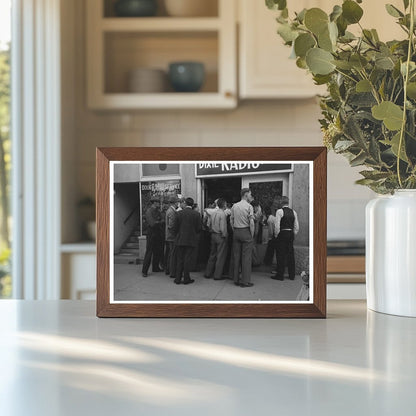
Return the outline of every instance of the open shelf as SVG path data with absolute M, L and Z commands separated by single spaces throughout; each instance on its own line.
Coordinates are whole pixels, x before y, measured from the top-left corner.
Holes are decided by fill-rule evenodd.
M 202 14 L 194 17 L 186 17 L 186 19 L 193 19 L 196 17 L 218 17 L 219 13 L 219 0 L 204 0 L 204 6 L 203 4 L 204 11 Z M 117 17 L 115 13 L 115 4 L 117 0 L 98 0 L 103 2 L 103 10 L 102 17 L 107 18 Z M 157 12 L 155 17 L 140 17 L 141 20 L 146 19 L 153 19 L 159 17 L 175 18 L 169 15 L 165 2 L 165 0 L 157 0 Z M 126 20 L 135 19 L 130 17 L 120 17 L 120 19 Z
M 221 21 L 217 18 L 213 17 L 183 18 L 164 17 L 146 18 L 119 18 L 111 18 L 103 19 L 101 25 L 102 30 L 108 32 L 115 31 L 119 32 L 126 31 L 148 32 L 149 31 L 156 32 L 176 31 L 192 31 L 196 32 L 201 31 L 208 31 L 219 30 Z
M 166 109 L 170 108 L 203 109 L 223 109 L 235 108 L 237 104 L 236 67 L 236 16 L 235 3 L 228 0 L 211 0 L 216 10 L 215 15 L 199 17 L 168 17 L 163 8 L 163 1 L 159 1 L 159 14 L 154 17 L 114 17 L 113 0 L 90 0 L 86 3 L 87 17 L 87 91 L 88 107 L 92 109 Z M 170 63 L 185 61 L 202 62 L 205 70 L 205 80 L 199 92 L 179 93 L 174 91 L 169 82 L 161 87 L 163 75 L 160 70 L 165 72 L 167 82 Z M 139 91 L 158 91 L 153 93 L 137 93 L 138 88 L 129 88 L 129 74 L 140 69 L 159 69 L 158 87 L 151 88 L 147 83 Z M 136 78 L 144 83 L 143 78 Z
M 134 69 L 143 68 L 159 69 L 165 71 L 167 79 L 169 64 L 178 61 L 194 61 L 203 62 L 205 69 L 205 80 L 200 92 L 193 93 L 193 95 L 204 93 L 218 93 L 218 41 L 216 32 L 193 33 L 183 32 L 144 33 L 130 32 L 113 32 L 105 34 L 104 46 L 105 60 L 105 80 L 104 93 L 109 94 L 129 94 L 128 83 L 129 72 Z M 169 83 L 167 83 L 166 90 L 157 94 L 170 93 L 174 92 Z M 190 93 L 180 93 L 181 97 Z

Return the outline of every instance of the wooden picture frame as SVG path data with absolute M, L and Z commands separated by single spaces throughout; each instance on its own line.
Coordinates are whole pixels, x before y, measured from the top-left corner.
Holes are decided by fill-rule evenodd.
M 227 318 L 326 318 L 326 233 L 327 221 L 326 217 L 327 207 L 327 150 L 323 147 L 293 147 L 189 148 L 184 147 L 170 148 L 136 148 L 97 148 L 96 155 L 97 245 L 97 317 L 162 317 Z M 294 173 L 297 165 L 302 166 L 308 164 L 310 173 L 308 177 L 309 185 L 309 218 L 309 253 L 313 253 L 310 259 L 309 269 L 313 277 L 310 294 L 311 300 L 307 302 L 287 301 L 220 301 L 150 301 L 144 300 L 119 302 L 114 300 L 114 290 L 110 290 L 115 279 L 114 272 L 110 276 L 112 264 L 110 257 L 114 255 L 113 243 L 109 240 L 113 234 L 112 221 L 110 214 L 115 183 L 112 174 L 114 166 L 118 163 L 132 163 L 141 166 L 160 161 L 187 166 L 193 162 L 195 166 L 196 178 L 198 175 L 197 166 L 211 166 L 211 161 L 217 166 L 231 166 L 242 167 L 276 163 L 277 167 L 290 163 Z M 139 277 L 139 266 L 137 266 L 137 280 Z M 293 176 L 288 176 L 293 178 L 290 186 L 294 187 Z

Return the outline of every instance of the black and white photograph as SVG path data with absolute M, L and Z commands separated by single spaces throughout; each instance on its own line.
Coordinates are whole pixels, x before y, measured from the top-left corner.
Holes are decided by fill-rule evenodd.
M 110 166 L 110 303 L 175 302 L 218 302 L 312 303 L 313 290 L 313 247 L 312 162 L 304 161 L 242 162 L 206 161 L 167 162 L 111 161 Z

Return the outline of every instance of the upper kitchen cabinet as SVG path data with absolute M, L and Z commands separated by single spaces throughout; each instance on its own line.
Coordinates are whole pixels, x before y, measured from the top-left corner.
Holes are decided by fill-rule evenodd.
M 320 93 L 320 88 L 313 84 L 311 76 L 296 66 L 295 61 L 289 58 L 291 51 L 283 42 L 277 34 L 277 24 L 275 19 L 277 12 L 268 10 L 264 1 L 238 0 L 240 25 L 239 32 L 240 36 L 239 59 L 239 89 L 241 98 L 265 98 L 276 99 L 305 98 L 314 96 Z M 329 0 L 322 1 L 316 0 L 297 0 L 292 7 L 296 7 L 296 10 L 313 7 L 325 7 L 325 2 L 330 4 Z
M 236 3 L 232 0 L 166 0 L 134 2 L 127 0 L 88 0 L 86 4 L 87 10 L 87 106 L 92 109 L 155 109 L 178 108 L 208 109 L 235 108 L 237 103 Z M 155 15 L 138 17 L 141 11 L 136 10 L 136 17 L 130 17 L 129 3 L 134 4 L 146 3 L 145 8 L 153 3 L 158 7 L 148 13 Z
M 311 97 L 325 92 L 325 88 L 314 85 L 310 74 L 297 67 L 293 59 L 289 59 L 292 50 L 284 45 L 282 39 L 277 34 L 277 24 L 275 19 L 279 12 L 267 10 L 264 0 L 238 0 L 239 14 L 239 46 L 239 90 L 241 99 L 283 99 Z M 404 37 L 399 27 L 385 9 L 384 3 L 379 0 L 366 0 L 360 5 L 364 10 L 364 16 L 361 23 L 366 28 L 376 28 L 382 40 Z M 290 12 L 299 11 L 305 8 L 319 7 L 329 13 L 335 4 L 342 4 L 342 0 L 296 0 L 288 3 Z M 388 2 L 402 9 L 403 5 L 402 0 L 393 0 Z M 360 30 L 359 25 L 352 25 L 348 30 L 355 32 Z

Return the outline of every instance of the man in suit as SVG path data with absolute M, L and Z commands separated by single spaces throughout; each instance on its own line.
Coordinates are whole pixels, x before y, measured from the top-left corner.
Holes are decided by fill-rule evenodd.
M 275 226 L 274 234 L 276 247 L 277 269 L 276 274 L 270 277 L 275 280 L 284 280 L 284 272 L 287 265 L 288 268 L 289 280 L 295 280 L 295 265 L 294 248 L 293 246 L 295 237 L 299 230 L 299 226 L 297 213 L 293 209 L 289 208 L 289 198 L 285 196 L 282 196 L 281 201 L 281 208 L 276 211 Z
M 201 218 L 198 212 L 192 209 L 195 201 L 191 198 L 186 198 L 185 202 L 186 204 L 185 208 L 177 213 L 175 225 L 176 239 L 176 256 L 177 258 L 175 283 L 180 285 L 182 278 L 182 272 L 183 274 L 183 284 L 191 284 L 195 280 L 190 278 L 190 271 L 192 267 L 192 260 L 193 252 L 196 248 L 198 243 L 198 235 L 201 230 Z
M 178 198 L 175 196 L 171 196 L 169 199 L 169 207 L 166 212 L 165 233 L 165 274 L 174 277 L 176 256 L 175 249 L 175 237 L 176 239 L 175 230 L 175 224 L 177 212 L 176 211 L 178 203 Z
M 159 198 L 155 197 L 151 197 L 151 205 L 147 210 L 145 215 L 147 224 L 148 225 L 146 241 L 146 250 L 142 270 L 142 276 L 147 278 L 149 266 L 152 262 L 152 272 L 160 272 L 161 270 L 159 266 L 161 258 L 162 252 L 163 235 L 162 232 L 162 216 L 159 208 L 160 204 Z

